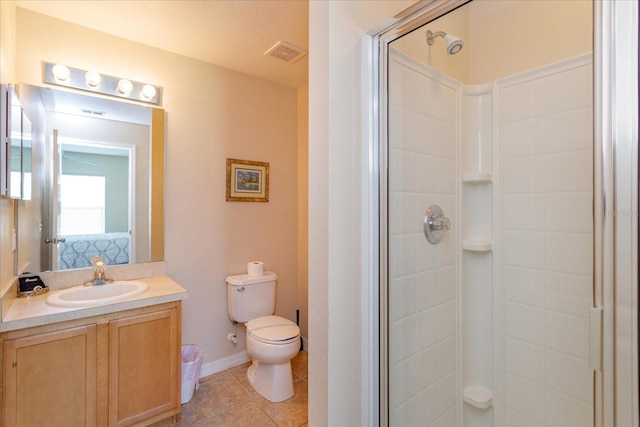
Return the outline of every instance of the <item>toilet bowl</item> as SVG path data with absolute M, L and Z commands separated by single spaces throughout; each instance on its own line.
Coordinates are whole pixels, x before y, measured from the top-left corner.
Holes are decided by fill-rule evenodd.
M 252 359 L 252 363 L 247 372 L 248 380 L 255 390 L 268 400 L 272 402 L 279 402 L 294 396 L 293 383 L 290 360 L 298 354 L 300 347 L 300 331 L 298 326 L 290 320 L 274 315 L 269 315 L 250 320 L 245 323 L 246 331 L 247 352 Z
M 227 301 L 229 318 L 234 322 L 245 324 L 247 352 L 253 362 L 247 372 L 248 380 L 255 390 L 268 400 L 274 402 L 279 402 L 293 396 L 293 383 L 290 360 L 300 351 L 300 328 L 289 319 L 274 315 L 277 275 L 270 271 L 265 271 L 261 276 L 245 274 L 227 277 Z

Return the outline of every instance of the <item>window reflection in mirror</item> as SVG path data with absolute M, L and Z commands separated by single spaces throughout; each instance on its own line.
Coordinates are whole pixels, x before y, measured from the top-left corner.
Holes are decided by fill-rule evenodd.
M 135 237 L 136 227 L 132 220 L 135 216 L 134 194 L 131 184 L 135 175 L 134 145 L 126 146 L 118 144 L 93 144 L 77 142 L 61 142 L 61 164 L 59 182 L 59 207 L 55 210 L 59 212 L 57 236 L 60 242 L 56 247 L 57 270 L 61 270 L 90 267 L 93 256 L 101 256 L 107 265 L 127 264 L 135 261 Z

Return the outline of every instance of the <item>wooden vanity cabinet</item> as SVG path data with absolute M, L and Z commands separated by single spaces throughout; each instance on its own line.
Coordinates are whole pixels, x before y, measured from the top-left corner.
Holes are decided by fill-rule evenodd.
M 144 426 L 180 414 L 181 326 L 181 301 L 8 332 L 0 334 L 2 346 L 2 425 L 6 427 L 51 426 Z
M 4 426 L 94 426 L 96 409 L 96 325 L 88 325 L 8 340 L 4 342 L 3 387 Z
M 117 319 L 110 322 L 109 391 L 109 426 L 125 426 L 171 411 L 177 404 L 180 408 L 180 376 L 181 364 L 180 355 L 178 310 L 174 308 L 151 313 Z

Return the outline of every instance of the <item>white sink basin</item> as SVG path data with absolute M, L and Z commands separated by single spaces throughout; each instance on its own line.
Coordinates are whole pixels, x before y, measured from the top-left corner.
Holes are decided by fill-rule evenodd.
M 102 285 L 84 286 L 77 286 L 52 293 L 46 298 L 46 303 L 52 306 L 61 307 L 84 307 L 100 305 L 123 301 L 131 298 L 144 292 L 149 288 L 146 283 L 134 281 L 113 281 L 115 282 Z

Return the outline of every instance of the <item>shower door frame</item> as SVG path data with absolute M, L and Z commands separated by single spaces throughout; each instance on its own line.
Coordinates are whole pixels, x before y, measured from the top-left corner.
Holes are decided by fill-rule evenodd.
M 373 38 L 371 60 L 372 79 L 374 82 L 371 100 L 372 124 L 371 134 L 373 138 L 371 149 L 375 161 L 369 164 L 375 169 L 369 172 L 371 176 L 379 176 L 377 192 L 372 198 L 378 198 L 379 222 L 379 236 L 378 259 L 373 260 L 372 265 L 379 265 L 378 296 L 379 309 L 378 330 L 379 343 L 377 348 L 371 350 L 379 353 L 379 373 L 378 382 L 379 386 L 378 405 L 369 403 L 369 418 L 378 420 L 380 426 L 389 426 L 389 380 L 388 363 L 389 358 L 388 347 L 388 298 L 387 291 L 389 282 L 388 259 L 388 163 L 388 88 L 389 44 L 408 33 L 473 0 L 431 0 L 418 3 L 395 16 L 395 20 L 388 26 L 370 34 Z M 459 357 L 456 357 L 456 371 L 460 365 Z M 458 412 L 460 412 L 461 397 L 458 397 Z M 456 317 L 456 330 L 460 320 Z M 456 382 L 459 387 L 460 376 Z
M 594 0 L 594 252 L 594 298 L 596 305 L 602 308 L 601 326 L 600 371 L 595 375 L 596 391 L 596 426 L 627 426 L 638 427 L 640 423 L 639 415 L 638 282 L 638 189 L 638 131 L 639 89 L 638 62 L 639 8 L 637 2 L 616 2 L 604 0 Z
M 594 310 L 603 314 L 592 316 L 591 335 L 596 368 L 594 376 L 594 423 L 595 427 L 616 425 L 623 420 L 638 427 L 638 265 L 638 79 L 637 75 L 638 41 L 638 6 L 632 2 L 617 5 L 613 2 L 595 0 L 593 13 L 594 55 Z M 365 300 L 367 318 L 376 321 L 369 326 L 372 338 L 365 343 L 371 354 L 379 353 L 377 373 L 374 369 L 364 373 L 369 384 L 379 384 L 378 390 L 363 397 L 365 418 L 384 426 L 389 425 L 388 366 L 388 193 L 388 106 L 387 91 L 389 43 L 425 24 L 467 3 L 472 0 L 430 0 L 420 2 L 395 16 L 394 20 L 369 32 L 370 50 L 366 55 L 370 64 L 369 109 L 369 177 L 378 177 L 377 184 L 369 187 L 369 200 L 378 202 L 378 236 L 369 240 L 370 266 L 378 266 L 378 294 Z M 621 206 L 632 211 L 631 219 L 621 224 L 615 216 L 601 214 L 610 206 L 613 210 Z M 626 321 L 632 336 L 624 341 L 624 351 L 620 350 L 621 332 L 615 327 L 622 320 Z M 636 59 L 636 64 L 618 64 L 615 59 L 625 55 Z M 622 249 L 621 243 L 630 249 L 628 256 L 616 255 L 616 249 Z M 615 162 L 623 159 L 622 155 L 631 157 L 621 169 Z M 630 182 L 621 189 L 615 182 Z M 623 298 L 632 301 L 625 305 Z M 456 364 L 460 366 L 459 355 Z

